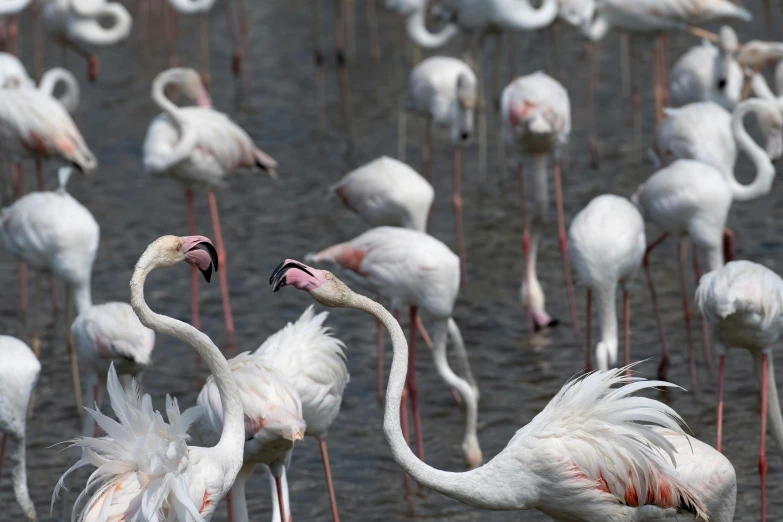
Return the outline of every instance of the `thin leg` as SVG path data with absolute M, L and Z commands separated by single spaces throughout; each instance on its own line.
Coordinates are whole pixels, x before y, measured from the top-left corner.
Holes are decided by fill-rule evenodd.
M 230 302 L 227 274 L 227 264 L 225 246 L 224 246 L 216 199 L 213 188 L 209 192 L 209 202 L 216 242 L 220 267 L 218 272 L 220 281 L 222 302 L 223 302 L 224 316 L 228 335 L 233 337 L 235 331 Z
M 356 0 L 343 0 L 343 9 L 345 24 L 345 32 L 346 54 L 352 62 L 355 62 L 355 58 L 356 26 L 355 22 L 356 12 Z
M 398 78 L 398 87 L 399 91 L 397 108 L 398 112 L 398 130 L 397 157 L 400 161 L 405 162 L 407 145 L 407 112 L 406 108 L 407 86 L 407 72 L 408 66 L 406 49 L 407 39 L 407 35 L 404 23 L 400 23 L 397 29 L 397 42 L 399 50 L 396 70 Z
M 26 263 L 22 262 L 19 265 L 20 299 L 20 308 L 22 313 L 26 314 L 29 306 L 28 291 L 28 268 Z M 16 163 L 12 165 L 12 177 L 15 188 L 15 194 L 17 200 L 21 198 L 23 194 L 23 183 L 21 165 L 22 164 Z
M 319 146 L 323 143 L 326 123 L 325 108 L 325 96 L 324 92 L 325 88 L 324 58 L 321 46 L 320 27 L 320 2 L 317 0 L 311 2 L 311 25 L 314 44 L 315 80 L 315 95 L 317 118 L 317 132 Z
M 467 269 L 466 250 L 463 223 L 463 204 L 461 196 L 461 170 L 462 166 L 461 151 L 460 147 L 455 147 L 454 151 L 453 166 L 453 203 L 457 241 L 457 249 L 460 260 L 461 278 L 463 285 L 467 280 Z
M 246 3 L 246 0 L 237 0 L 238 10 L 238 19 L 240 42 L 243 57 L 249 57 L 250 52 L 249 31 L 249 27 Z M 250 69 L 251 62 L 248 62 L 247 69 Z
M 225 2 L 226 8 L 226 16 L 234 50 L 232 58 L 232 70 L 235 77 L 241 76 L 242 71 L 242 63 L 244 56 L 244 51 L 240 42 L 239 32 L 236 26 L 236 20 L 234 14 L 234 9 L 233 2 L 237 0 L 228 0 Z
M 45 189 L 44 183 L 43 172 L 42 160 L 38 156 L 35 160 L 36 169 L 37 185 L 39 191 L 44 191 Z
M 500 103 L 496 103 L 496 97 L 501 91 L 502 56 L 503 54 L 503 39 L 507 33 L 498 33 L 495 38 L 495 59 L 494 70 L 491 94 L 491 111 L 495 120 L 495 134 L 497 146 L 498 162 L 498 173 L 499 181 L 502 186 L 505 182 L 506 169 L 507 167 L 505 149 L 505 141 L 503 138 L 503 123 L 499 108 Z
M 345 22 L 343 4 L 343 0 L 335 0 L 335 6 L 337 10 L 337 14 L 335 20 L 335 40 L 337 67 L 342 101 L 347 147 L 347 155 L 349 159 L 353 159 L 354 145 L 353 118 L 349 79 L 346 61 L 345 48 L 345 31 L 344 26 Z
M 592 371 L 591 350 L 591 337 L 592 315 L 592 291 L 588 288 L 586 291 L 586 326 L 585 365 L 585 371 L 588 372 Z
M 376 65 L 379 64 L 381 58 L 381 54 L 378 19 L 376 9 L 376 0 L 365 0 L 365 6 L 369 35 L 371 55 Z
M 178 62 L 176 47 L 176 21 L 175 14 L 172 7 L 166 2 L 163 7 L 163 19 L 165 38 L 168 50 L 170 67 L 176 67 Z
M 233 513 L 233 497 L 232 490 L 229 490 L 226 497 L 227 509 L 227 514 L 228 520 L 229 522 L 233 522 L 234 518 Z
M 40 359 L 41 349 L 40 329 L 38 307 L 37 305 L 41 302 L 42 281 L 40 275 L 36 278 L 35 299 L 35 306 L 32 307 L 32 326 L 33 332 L 31 341 L 31 345 L 36 358 Z M 33 414 L 36 398 L 35 388 L 33 389 L 28 402 L 27 419 L 30 420 Z
M 569 303 L 575 338 L 579 339 L 580 335 L 579 322 L 574 288 L 570 266 L 570 260 L 568 252 L 567 236 L 565 226 L 560 159 L 556 158 L 554 164 L 556 206 L 558 223 L 559 245 L 561 253 Z
M 286 510 L 286 507 L 284 503 L 284 498 L 281 477 L 275 475 L 275 480 L 278 498 L 279 506 L 280 504 L 281 521 L 285 522 L 288 521 Z
M 478 175 L 480 181 L 480 185 L 484 186 L 486 182 L 486 178 L 488 159 L 488 127 L 487 114 L 489 109 L 487 99 L 486 85 L 484 75 L 484 39 L 480 36 L 477 55 L 477 69 L 476 71 L 479 83 L 478 88 L 478 127 L 479 149 L 479 162 L 478 166 L 479 170 Z
M 209 36 L 208 13 L 204 12 L 200 15 L 200 62 L 202 80 L 207 90 L 210 90 L 211 86 L 210 61 L 209 50 Z
M 623 303 L 624 333 L 625 355 L 625 366 L 631 365 L 631 357 L 630 352 L 631 348 L 630 343 L 630 302 L 628 290 L 624 290 L 623 295 Z M 626 370 L 626 375 L 630 378 L 630 370 Z
M 416 435 L 416 442 L 417 454 L 420 460 L 424 461 L 424 446 L 418 398 L 418 390 L 415 377 L 416 335 L 416 319 L 418 315 L 417 307 L 413 306 L 410 309 L 410 330 L 409 353 L 407 380 L 406 382 L 410 397 Z
M 557 22 L 550 25 L 548 31 L 548 35 L 550 54 L 550 59 L 552 67 L 552 73 L 554 78 L 559 80 L 561 79 L 560 68 L 560 63 L 559 42 L 561 34 L 560 27 L 561 29 L 561 24 Z
M 716 447 L 717 451 L 722 452 L 722 427 L 723 421 L 724 399 L 724 389 L 725 367 L 725 353 L 721 353 L 719 356 L 719 372 L 718 395 L 717 424 L 717 442 Z
M 44 59 L 44 42 L 42 33 L 42 29 L 40 17 L 40 0 L 33 0 L 31 6 L 31 10 L 33 30 L 35 46 L 34 59 L 34 67 L 36 78 L 40 78 L 43 74 L 45 66 Z
M 521 159 L 518 166 L 519 188 L 521 205 L 521 212 L 523 229 L 522 246 L 524 262 L 523 273 L 527 281 L 527 287 L 530 288 L 530 282 L 527 268 L 530 264 L 531 258 L 531 241 L 529 225 L 527 216 L 526 201 L 525 185 L 523 164 Z M 524 305 L 526 310 L 528 331 L 529 335 L 534 332 L 534 327 L 529 294 Z
M 588 43 L 588 51 L 590 58 L 590 78 L 588 88 L 588 147 L 591 160 L 591 168 L 597 168 L 600 161 L 600 157 L 598 145 L 595 113 L 596 99 L 600 75 L 601 47 L 600 42 Z
M 664 42 L 662 36 L 659 36 L 657 40 L 656 47 L 654 53 L 653 67 L 654 69 L 654 92 L 656 116 L 656 122 L 659 123 L 663 120 L 664 96 L 663 77 L 665 73 L 663 71 L 663 64 Z
M 691 385 L 695 387 L 697 381 L 694 350 L 692 335 L 692 313 L 688 296 L 688 292 L 685 268 L 687 254 L 686 245 L 687 237 L 684 236 L 679 239 L 678 251 L 680 283 L 682 298 L 682 302 L 688 346 L 688 351 Z
M 727 263 L 733 260 L 735 256 L 735 235 L 732 229 L 726 228 L 724 231 L 723 243 L 724 257 L 724 261 Z
M 708 325 L 704 317 L 701 317 L 701 332 L 705 365 L 709 373 L 711 373 L 711 346 Z M 699 261 L 698 254 L 695 248 L 692 254 L 693 262 L 693 267 L 697 286 L 703 274 Z
M 325 474 L 332 512 L 333 520 L 335 522 L 340 522 L 340 520 L 331 472 L 326 440 L 321 439 L 319 442 L 322 456 Z
M 761 488 L 761 522 L 766 522 L 766 495 L 767 473 L 766 448 L 767 419 L 768 407 L 768 391 L 769 354 L 765 351 L 762 356 L 761 399 L 761 435 L 759 465 Z
M 669 365 L 670 355 L 669 347 L 658 302 L 650 269 L 649 260 L 650 253 L 666 239 L 668 234 L 664 233 L 657 239 L 647 247 L 643 260 L 643 264 L 655 315 L 661 341 L 661 360 L 658 369 L 658 378 L 665 381 Z
M 199 306 L 199 294 L 200 276 L 198 268 L 194 265 L 191 265 L 191 310 L 192 324 L 196 329 L 201 330 Z M 196 235 L 196 219 L 194 205 L 194 197 L 192 189 L 186 189 L 186 201 L 188 221 L 189 231 L 189 235 Z M 224 269 L 221 265 L 220 270 Z
M 78 355 L 72 339 L 71 330 L 71 325 L 73 320 L 73 316 L 72 307 L 73 309 L 72 289 L 70 285 L 66 285 L 66 301 L 65 305 L 66 317 L 65 327 L 66 331 L 66 344 L 70 359 L 75 399 L 77 410 L 80 417 L 84 416 L 78 360 Z

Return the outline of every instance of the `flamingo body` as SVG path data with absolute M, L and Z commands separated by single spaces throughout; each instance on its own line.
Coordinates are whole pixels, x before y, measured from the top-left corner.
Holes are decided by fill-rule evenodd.
M 82 53 L 86 53 L 81 46 L 109 46 L 114 45 L 127 38 L 130 34 L 132 23 L 132 19 L 126 8 L 118 2 L 99 1 L 85 2 L 81 0 L 73 3 L 69 0 L 47 0 L 43 3 L 41 16 L 44 26 L 51 38 L 65 45 L 77 46 Z M 111 25 L 105 26 L 101 20 L 111 20 Z
M 521 148 L 524 154 L 547 154 L 557 150 L 567 143 L 571 128 L 571 116 L 569 96 L 563 85 L 545 73 L 540 71 L 516 79 L 504 89 L 501 99 L 501 112 L 504 116 L 504 135 L 508 142 Z
M 712 101 L 726 109 L 731 110 L 740 101 L 744 79 L 742 69 L 735 57 L 728 55 L 721 49 L 709 42 L 705 41 L 700 45 L 693 47 L 677 60 L 671 72 L 670 91 L 672 105 L 676 107 L 683 106 L 690 103 Z

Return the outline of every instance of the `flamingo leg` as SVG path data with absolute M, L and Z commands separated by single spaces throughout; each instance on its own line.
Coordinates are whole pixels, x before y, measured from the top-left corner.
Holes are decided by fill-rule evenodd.
M 321 451 L 325 474 L 332 512 L 333 522 L 340 522 L 340 520 L 331 472 L 326 440 L 322 439 L 319 442 Z
M 592 317 L 592 292 L 589 287 L 586 291 L 586 333 L 585 356 L 585 371 L 588 372 L 592 371 L 591 350 L 591 339 Z
M 249 35 L 249 28 L 246 4 L 246 0 L 238 0 L 238 20 L 239 28 L 240 44 L 242 49 L 243 57 L 249 57 L 250 52 Z
M 210 61 L 209 44 L 209 33 L 208 12 L 202 12 L 200 16 L 200 62 L 202 81 L 209 92 L 211 85 Z
M 762 356 L 761 377 L 761 437 L 760 446 L 759 467 L 761 487 L 761 522 L 766 522 L 766 493 L 767 475 L 766 446 L 768 403 L 769 359 L 769 354 L 765 351 Z
M 43 170 L 42 161 L 40 157 L 35 158 L 36 171 L 37 185 L 39 191 L 44 191 L 45 189 L 43 174 Z
M 561 77 L 559 43 L 561 36 L 561 26 L 559 22 L 550 24 L 548 31 L 548 35 L 550 55 L 549 54 L 553 77 L 560 81 Z
M 40 329 L 38 309 L 37 306 L 32 306 L 32 323 L 33 333 L 31 342 L 32 348 L 36 358 L 40 359 L 41 349 Z M 27 417 L 28 420 L 32 418 L 36 398 L 35 389 L 33 389 L 28 402 Z M 40 276 L 36 278 L 35 301 L 36 305 L 40 303 L 41 285 L 41 278 Z
M 641 95 L 639 91 L 636 75 L 631 73 L 631 96 L 633 111 L 632 117 L 633 125 L 633 154 L 635 163 L 640 166 L 642 159 L 642 122 L 641 99 Z M 629 55 L 633 57 L 633 41 L 629 34 Z
M 9 16 L 8 25 L 8 52 L 13 55 L 18 56 L 18 17 L 14 15 L 15 16 Z
M 625 358 L 624 363 L 627 368 L 631 363 L 630 328 L 630 303 L 629 292 L 624 288 L 623 295 L 623 308 L 624 330 L 624 338 Z M 626 376 L 629 377 L 631 376 L 630 370 L 626 370 Z
M 416 345 L 416 319 L 418 316 L 418 310 L 416 306 L 410 306 L 410 334 L 407 382 L 406 382 L 410 397 L 415 430 L 416 434 L 416 445 L 418 458 L 423 461 L 424 459 L 424 447 L 418 397 L 418 389 L 415 377 Z
M 236 26 L 236 20 L 234 14 L 233 2 L 237 0 L 228 0 L 225 2 L 226 8 L 226 18 L 228 23 L 232 41 L 232 45 L 234 50 L 232 58 L 232 70 L 235 77 L 241 76 L 242 71 L 242 62 L 244 57 L 244 53 L 239 38 L 239 32 Z
M 78 360 L 78 356 L 71 333 L 71 326 L 73 319 L 73 314 L 72 310 L 73 306 L 72 289 L 70 285 L 66 285 L 65 321 L 66 333 L 66 345 L 70 360 L 73 385 L 76 405 L 79 417 L 84 416 Z
M 325 84 L 324 55 L 321 47 L 320 24 L 320 2 L 318 0 L 311 2 L 311 27 L 314 45 L 315 83 L 315 95 L 317 118 L 317 132 L 319 146 L 323 143 L 326 123 L 325 108 Z
M 505 139 L 503 139 L 503 120 L 500 114 L 499 105 L 493 97 L 492 102 L 492 113 L 495 120 L 495 126 L 498 160 L 498 175 L 500 184 L 504 186 L 507 167 L 505 144 Z M 501 92 L 501 83 L 503 44 L 504 33 L 498 33 L 495 37 L 495 62 L 492 87 L 492 92 L 494 97 Z
M 457 248 L 460 260 L 461 277 L 463 283 L 467 281 L 467 269 L 466 250 L 463 223 L 463 202 L 461 196 L 461 186 L 462 152 L 459 147 L 454 147 L 453 170 L 453 194 L 452 198 L 454 210 L 455 224 L 457 240 Z
M 176 24 L 175 15 L 172 7 L 166 2 L 163 6 L 163 22 L 165 39 L 169 57 L 169 67 L 176 67 L 178 62 L 176 50 L 176 41 L 175 26 Z
M 665 75 L 664 66 L 664 53 L 665 44 L 664 35 L 659 35 L 654 53 L 653 67 L 654 69 L 654 92 L 656 116 L 656 122 L 660 123 L 664 117 L 663 110 L 665 105 L 664 84 L 663 85 Z
M 227 507 L 227 514 L 228 522 L 233 522 L 234 518 L 233 511 L 233 495 L 232 490 L 229 490 L 226 497 Z
M 701 317 L 701 331 L 704 359 L 707 370 L 711 373 L 711 346 L 708 325 L 704 317 Z M 697 286 L 703 274 L 696 250 L 694 248 L 693 257 L 693 266 Z
M 31 7 L 31 13 L 35 46 L 34 57 L 34 68 L 36 77 L 40 79 L 43 74 L 45 65 L 44 60 L 44 42 L 42 33 L 42 29 L 40 17 L 40 0 L 32 0 Z
M 371 55 L 376 65 L 379 64 L 381 57 L 381 53 L 379 33 L 379 27 L 375 0 L 365 0 L 365 6 L 369 35 Z
M 722 452 L 722 427 L 723 421 L 724 399 L 724 388 L 725 366 L 725 362 L 726 356 L 724 352 L 719 355 L 719 372 L 718 395 L 717 424 L 717 440 L 716 447 L 717 451 Z
M 555 191 L 558 226 L 559 244 L 561 254 L 569 304 L 575 338 L 579 339 L 580 333 L 579 322 L 574 287 L 572 278 L 565 225 L 561 172 L 561 163 L 559 157 L 555 159 L 554 166 Z
M 407 85 L 407 56 L 406 49 L 407 37 L 404 23 L 400 23 L 397 30 L 398 44 L 400 51 L 396 69 L 398 80 L 398 87 L 399 91 L 397 108 L 398 112 L 398 131 L 397 156 L 400 161 L 405 162 L 407 145 L 407 112 L 406 107 Z
M 198 268 L 194 265 L 191 265 L 191 310 L 192 324 L 196 329 L 201 330 L 199 307 L 199 294 L 200 276 Z M 186 189 L 186 200 L 189 234 L 196 235 L 196 220 L 194 204 L 194 195 L 192 189 Z
M 52 310 L 56 310 L 59 309 L 56 286 L 56 281 L 53 273 L 49 272 L 49 287 Z M 36 166 L 36 172 L 38 191 L 45 191 L 42 161 L 40 158 L 36 158 L 35 162 Z
M 667 238 L 668 234 L 664 233 L 657 239 L 647 247 L 643 260 L 643 264 L 654 311 L 661 341 L 661 360 L 658 369 L 658 378 L 665 381 L 669 365 L 670 355 L 669 347 L 658 302 L 650 269 L 649 258 L 651 252 Z
M 384 383 L 385 379 L 384 366 L 384 341 L 385 341 L 383 324 L 377 319 L 376 325 L 377 355 L 377 399 L 382 405 L 384 398 Z
M 277 492 L 279 506 L 280 504 L 281 521 L 286 521 L 290 520 L 286 517 L 286 507 L 284 501 L 283 487 L 281 477 L 275 474 L 275 481 Z
M 686 246 L 687 236 L 682 236 L 679 241 L 678 246 L 679 274 L 682 299 L 682 304 L 686 329 L 686 334 L 688 345 L 688 353 L 690 373 L 690 381 L 692 386 L 696 386 L 697 381 L 694 350 L 692 335 L 692 313 L 688 296 L 688 292 L 685 268 L 687 253 Z
M 733 260 L 735 256 L 735 234 L 732 229 L 728 228 L 724 229 L 723 241 L 724 261 L 727 263 Z
M 523 162 L 520 160 L 518 167 L 519 187 L 521 206 L 521 212 L 523 229 L 522 246 L 524 262 L 523 273 L 529 289 L 531 281 L 529 268 L 531 260 L 531 241 L 529 225 L 527 214 L 525 186 Z M 524 304 L 526 310 L 528 333 L 533 333 L 535 328 L 532 314 L 531 313 L 531 305 L 529 291 Z
M 29 305 L 28 292 L 28 268 L 26 263 L 22 262 L 19 265 L 20 299 L 20 308 L 23 314 L 27 313 Z M 22 168 L 20 163 L 14 163 L 12 166 L 12 178 L 15 189 L 16 200 L 21 198 L 23 194 L 23 187 Z
M 590 60 L 590 77 L 588 85 L 588 148 L 591 160 L 591 168 L 598 168 L 600 158 L 597 135 L 595 111 L 596 101 L 596 96 L 598 88 L 600 75 L 601 47 L 600 41 L 588 44 L 588 52 Z
M 225 246 L 223 240 L 216 198 L 213 188 L 209 190 L 209 202 L 215 236 L 220 268 L 219 275 L 226 328 L 229 336 L 233 337 L 235 331 L 230 302 L 227 273 L 227 263 Z
M 415 320 L 416 329 L 417 329 L 423 340 L 428 349 L 432 351 L 434 347 L 433 342 L 422 322 L 420 314 L 417 314 Z M 455 388 L 451 388 L 451 393 L 453 398 L 458 405 L 462 403 L 462 399 L 460 394 Z
M 337 15 L 335 21 L 335 41 L 338 76 L 342 100 L 347 147 L 347 157 L 352 159 L 354 148 L 353 116 L 349 80 L 346 61 L 345 46 L 345 5 L 343 0 L 335 0 L 335 4 Z

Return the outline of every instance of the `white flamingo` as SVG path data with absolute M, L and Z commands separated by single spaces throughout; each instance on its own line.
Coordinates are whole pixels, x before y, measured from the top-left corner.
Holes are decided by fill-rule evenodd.
M 14 494 L 17 502 L 22 510 L 24 518 L 27 522 L 37 522 L 36 511 L 28 490 L 26 472 L 26 422 L 29 403 L 40 374 L 41 365 L 33 351 L 21 340 L 8 336 L 0 336 L 0 358 L 4 361 L 0 368 L 0 436 L 0 477 L 9 438 L 12 444 L 9 458 L 13 464 L 12 477 Z
M 460 257 L 462 278 L 466 277 L 466 256 L 463 227 L 461 188 L 462 148 L 472 137 L 474 132 L 474 115 L 478 99 L 476 75 L 466 63 L 456 58 L 436 56 L 424 60 L 411 71 L 409 79 L 409 95 L 413 109 L 426 120 L 424 155 L 424 175 L 429 183 L 433 183 L 432 166 L 432 123 L 448 129 L 453 147 L 453 185 L 452 202 L 454 210 L 457 241 L 457 251 Z
M 233 317 L 231 312 L 226 265 L 226 257 L 214 188 L 222 184 L 226 176 L 240 169 L 258 167 L 269 172 L 274 178 L 277 164 L 272 158 L 256 147 L 249 135 L 224 114 L 212 109 L 210 98 L 197 72 L 187 68 L 174 68 L 161 72 L 154 80 L 152 86 L 152 98 L 163 112 L 153 120 L 148 129 L 143 148 L 143 161 L 145 170 L 154 175 L 167 175 L 173 177 L 186 186 L 186 198 L 190 231 L 193 235 L 196 229 L 195 212 L 193 205 L 193 189 L 205 186 L 209 188 L 209 205 L 219 258 L 223 269 L 219 274 L 225 321 L 228 334 L 232 337 L 234 332 Z M 199 107 L 178 107 L 165 96 L 165 88 L 171 84 L 177 85 L 182 93 L 198 103 Z M 192 275 L 191 306 L 194 326 L 200 327 L 198 304 L 198 274 L 193 270 Z
M 596 197 L 573 218 L 569 231 L 569 238 L 571 259 L 579 278 L 587 287 L 587 309 L 586 316 L 587 326 L 586 357 L 587 369 L 591 367 L 590 342 L 592 295 L 596 293 L 601 331 L 601 337 L 596 347 L 596 357 L 599 369 L 604 371 L 617 364 L 618 346 L 616 299 L 617 285 L 622 285 L 625 352 L 625 366 L 630 365 L 630 302 L 626 283 L 635 277 L 641 266 L 646 247 L 644 221 L 638 209 L 625 198 L 609 194 Z
M 707 522 L 707 511 L 696 490 L 683 480 L 672 465 L 675 461 L 672 444 L 650 426 L 657 425 L 682 434 L 679 415 L 667 405 L 655 400 L 631 395 L 640 390 L 655 387 L 671 387 L 670 383 L 623 377 L 626 368 L 590 374 L 566 384 L 540 414 L 515 434 L 505 449 L 488 463 L 474 470 L 458 473 L 438 470 L 417 459 L 407 444 L 400 429 L 400 412 L 397 406 L 402 397 L 408 365 L 408 346 L 398 322 L 379 304 L 352 291 L 331 273 L 315 269 L 290 259 L 285 261 L 273 272 L 271 281 L 276 291 L 287 284 L 306 291 L 324 306 L 363 310 L 383 322 L 393 339 L 394 355 L 386 399 L 384 431 L 394 457 L 401 468 L 420 484 L 471 506 L 493 510 L 536 509 L 555 519 L 584 522 L 597 520 L 638 521 L 656 520 L 688 512 L 698 520 Z
M 471 372 L 467 354 L 459 328 L 452 317 L 460 283 L 459 258 L 442 242 L 422 232 L 397 227 L 378 227 L 364 233 L 350 241 L 329 247 L 316 254 L 308 254 L 308 259 L 318 263 L 327 263 L 341 268 L 361 284 L 391 301 L 397 311 L 404 306 L 410 306 L 411 342 L 410 370 L 407 387 L 410 395 L 415 427 L 417 451 L 421 459 L 424 450 L 415 371 L 415 339 L 419 308 L 433 317 L 433 355 L 436 369 L 442 379 L 459 393 L 466 406 L 465 430 L 462 447 L 466 463 L 474 468 L 482 463 L 482 455 L 477 435 L 477 424 L 479 391 Z M 447 362 L 447 337 L 452 338 L 465 378 L 456 375 Z M 379 379 L 383 381 L 383 354 L 379 352 Z M 404 430 L 407 435 L 407 408 L 405 404 Z
M 110 518 L 124 518 L 140 520 L 210 520 L 218 504 L 230 488 L 242 464 L 245 431 L 239 391 L 226 359 L 208 337 L 188 324 L 153 312 L 144 301 L 144 284 L 149 273 L 158 268 L 171 267 L 183 261 L 197 266 L 209 280 L 213 268 L 218 269 L 217 254 L 210 241 L 202 236 L 177 237 L 164 236 L 151 243 L 137 263 L 131 281 L 131 303 L 142 324 L 159 333 L 172 336 L 189 345 L 204 358 L 219 391 L 224 413 L 220 439 L 214 447 L 205 448 L 187 445 L 189 425 L 201 414 L 200 408 L 192 408 L 180 414 L 176 399 L 167 398 L 167 423 L 160 413 L 153 410 L 151 397 L 140 393 L 136 385 L 129 394 L 123 390 L 114 370 L 110 370 L 107 386 L 112 407 L 119 422 L 96 411 L 89 412 L 107 434 L 101 438 L 81 437 L 73 442 L 82 449 L 82 457 L 61 479 L 53 495 L 53 502 L 69 472 L 84 466 L 98 468 L 74 505 L 73 521 L 82 522 Z
M 459 26 L 452 23 L 445 24 L 436 34 L 427 29 L 426 24 L 428 0 L 386 0 L 385 6 L 399 15 L 405 18 L 406 27 L 406 31 L 409 37 L 419 46 L 425 49 L 434 49 L 439 48 L 445 45 L 455 37 L 459 32 Z
M 579 326 L 569 262 L 567 239 L 564 220 L 560 157 L 562 148 L 567 145 L 571 129 L 571 111 L 568 93 L 560 83 L 541 71 L 516 79 L 503 90 L 501 101 L 501 112 L 504 124 L 505 140 L 518 148 L 522 156 L 531 155 L 534 161 L 533 174 L 535 205 L 532 220 L 528 224 L 525 196 L 525 180 L 521 158 L 518 166 L 522 210 L 524 270 L 521 292 L 522 301 L 525 306 L 531 331 L 558 324 L 545 310 L 545 296 L 537 276 L 537 261 L 540 232 L 546 218 L 545 214 L 549 205 L 547 165 L 549 156 L 554 156 L 554 176 L 559 242 L 575 337 L 579 338 Z
M 764 266 L 748 261 L 735 261 L 702 276 L 696 294 L 696 304 L 709 325 L 715 337 L 719 360 L 718 424 L 718 450 L 722 449 L 723 398 L 726 349 L 739 348 L 748 350 L 754 359 L 754 365 L 761 384 L 761 436 L 759 466 L 761 478 L 761 521 L 766 521 L 766 484 L 767 474 L 766 451 L 767 415 L 771 418 L 771 431 L 774 439 L 783 449 L 783 423 L 776 385 L 772 351 L 783 330 L 783 280 L 776 274 Z

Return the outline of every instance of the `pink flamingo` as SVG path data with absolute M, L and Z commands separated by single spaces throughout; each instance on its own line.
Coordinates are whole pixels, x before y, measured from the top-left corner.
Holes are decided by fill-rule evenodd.
M 270 176 L 276 177 L 277 162 L 257 147 L 247 133 L 224 114 L 212 109 L 210 99 L 198 73 L 190 68 L 174 68 L 162 72 L 154 80 L 152 86 L 152 98 L 163 112 L 149 126 L 144 144 L 144 168 L 150 174 L 172 176 L 186 187 L 186 199 L 190 232 L 194 233 L 196 228 L 193 195 L 194 188 L 205 186 L 209 188 L 209 204 L 220 262 L 223 267 L 219 275 L 226 328 L 230 337 L 234 335 L 234 327 L 230 301 L 226 265 L 227 261 L 214 188 L 222 183 L 225 177 L 239 169 L 257 167 L 268 172 Z M 177 85 L 185 95 L 198 102 L 199 107 L 178 107 L 165 96 L 165 88 L 171 84 Z M 194 327 L 200 328 L 198 296 L 198 274 L 193 268 L 191 302 Z

